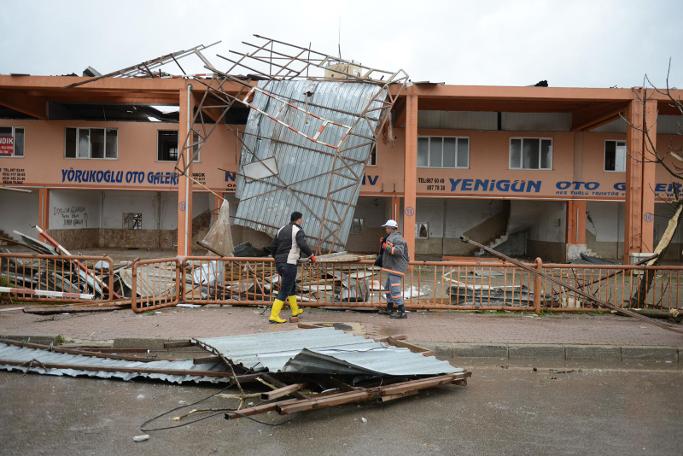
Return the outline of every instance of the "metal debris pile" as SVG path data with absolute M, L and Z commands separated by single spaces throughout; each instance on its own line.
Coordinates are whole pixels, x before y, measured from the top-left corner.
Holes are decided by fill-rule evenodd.
M 188 382 L 205 382 L 225 384 L 237 390 L 235 394 L 221 394 L 225 398 L 238 400 L 238 406 L 225 407 L 225 419 L 233 419 L 272 412 L 284 415 L 323 408 L 375 400 L 385 402 L 417 394 L 421 390 L 449 384 L 466 385 L 470 372 L 435 358 L 431 351 L 407 342 L 400 336 L 374 340 L 338 329 L 327 323 L 300 324 L 308 329 L 223 337 L 205 338 L 169 343 L 170 348 L 191 348 L 193 352 L 185 352 L 185 359 L 167 359 L 151 358 L 153 351 L 131 354 L 116 354 L 118 350 L 99 347 L 57 347 L 5 340 L 0 343 L 0 369 L 17 372 L 76 377 L 113 378 L 126 381 L 141 378 L 177 383 Z
M 22 299 L 30 298 L 37 301 L 61 300 L 88 301 L 96 308 L 109 307 L 118 308 L 131 304 L 123 298 L 130 295 L 130 289 L 126 290 L 117 271 L 113 271 L 113 266 L 107 257 L 75 257 L 45 230 L 39 226 L 35 226 L 40 239 L 28 235 L 17 231 L 13 232 L 21 241 L 7 240 L 36 254 L 14 253 L 10 256 L 0 257 L 0 277 L 1 281 L 0 293 L 6 293 Z M 109 282 L 110 275 L 116 279 Z

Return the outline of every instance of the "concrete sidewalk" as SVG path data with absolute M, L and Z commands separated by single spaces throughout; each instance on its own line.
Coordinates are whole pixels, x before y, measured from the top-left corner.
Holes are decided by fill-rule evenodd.
M 369 336 L 378 337 L 403 334 L 411 341 L 434 349 L 438 354 L 451 359 L 470 358 L 482 358 L 512 363 L 530 361 L 546 361 L 556 363 L 588 362 L 615 363 L 630 361 L 657 361 L 673 367 L 683 363 L 683 336 L 629 318 L 611 315 L 547 315 L 543 316 L 512 314 L 481 314 L 446 312 L 412 312 L 406 320 L 394 320 L 376 313 L 352 311 L 338 311 L 306 309 L 303 321 L 358 323 Z M 100 313 L 41 316 L 15 311 L 0 312 L 0 335 L 45 336 L 61 335 L 69 338 L 93 340 L 106 340 L 132 338 L 188 339 L 194 337 L 242 334 L 263 331 L 284 331 L 298 328 L 295 324 L 271 325 L 267 323 L 267 308 L 206 306 L 201 308 L 169 308 L 145 314 L 135 314 L 128 310 Z

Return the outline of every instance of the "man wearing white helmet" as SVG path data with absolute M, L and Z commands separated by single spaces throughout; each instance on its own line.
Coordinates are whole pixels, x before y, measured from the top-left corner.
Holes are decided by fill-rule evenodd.
M 398 223 L 394 220 L 389 219 L 383 226 L 386 232 L 386 236 L 383 240 L 382 245 L 382 251 L 381 266 L 388 274 L 385 284 L 387 303 L 386 314 L 393 318 L 407 318 L 404 306 L 402 281 L 405 273 L 407 271 L 409 258 L 408 253 L 408 248 L 405 240 L 398 230 Z M 394 305 L 398 306 L 394 314 Z

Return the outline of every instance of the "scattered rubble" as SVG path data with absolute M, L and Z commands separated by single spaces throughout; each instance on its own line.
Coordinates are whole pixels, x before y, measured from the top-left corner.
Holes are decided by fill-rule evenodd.
M 271 412 L 285 415 L 322 408 L 374 400 L 386 402 L 417 394 L 421 390 L 449 384 L 466 385 L 470 372 L 435 358 L 432 352 L 394 337 L 375 340 L 324 325 L 311 323 L 303 326 L 309 329 L 198 339 L 165 344 L 170 349 L 194 348 L 206 350 L 192 352 L 194 359 L 148 359 L 149 353 L 125 352 L 117 355 L 115 348 L 95 347 L 74 347 L 66 348 L 6 340 L 0 341 L 0 370 L 47 375 L 120 379 L 126 381 L 143 378 L 174 383 L 195 382 L 224 384 L 237 391 L 229 394 L 223 389 L 212 395 L 238 401 L 238 406 L 223 409 L 227 420 Z M 194 409 L 173 419 L 179 421 L 202 410 Z M 197 403 L 183 404 L 188 407 Z

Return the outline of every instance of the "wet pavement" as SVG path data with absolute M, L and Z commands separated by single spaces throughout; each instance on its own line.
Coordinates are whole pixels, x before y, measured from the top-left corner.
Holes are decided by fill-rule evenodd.
M 297 415 L 290 419 L 271 415 L 259 417 L 267 423 L 283 423 L 276 427 L 247 420 L 225 421 L 222 414 L 189 426 L 172 430 L 151 432 L 149 441 L 134 443 L 133 436 L 140 434 L 139 425 L 145 420 L 185 402 L 190 403 L 217 391 L 215 387 L 181 386 L 147 382 L 126 382 L 106 380 L 0 373 L 0 427 L 2 434 L 1 455 L 143 454 L 148 455 L 196 454 L 283 455 L 442 455 L 546 455 L 683 455 L 680 426 L 683 421 L 683 374 L 679 371 L 654 371 L 506 368 L 475 367 L 468 387 L 451 386 L 383 405 L 349 406 Z M 213 398 L 197 407 L 214 408 L 235 406 L 233 401 Z M 159 426 L 178 423 L 165 418 L 154 423 Z

